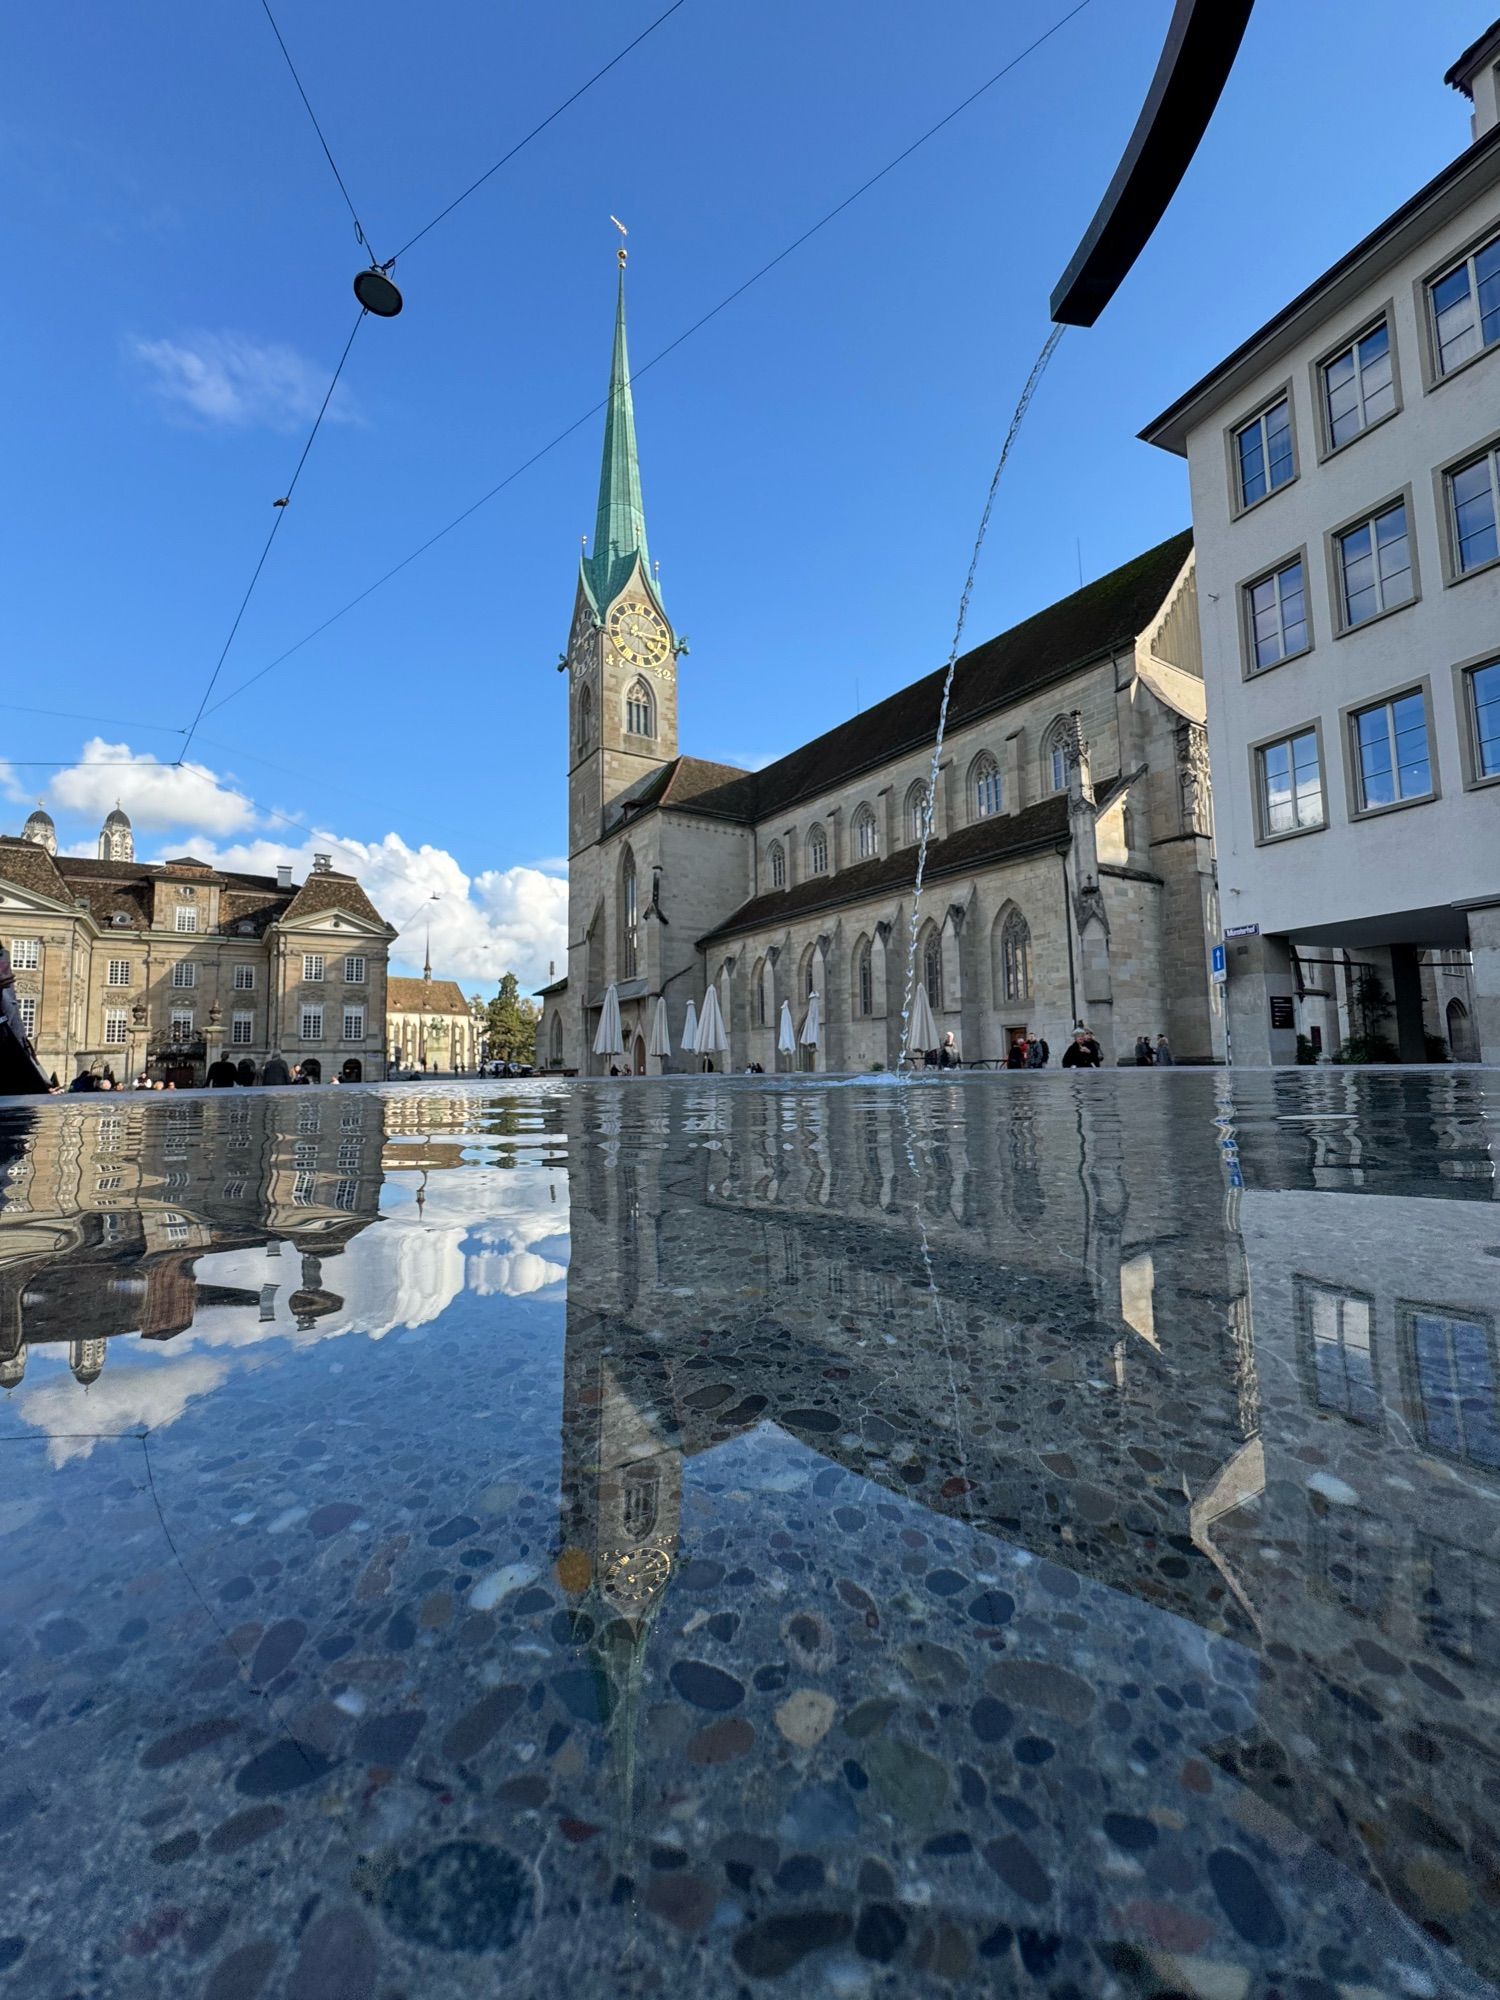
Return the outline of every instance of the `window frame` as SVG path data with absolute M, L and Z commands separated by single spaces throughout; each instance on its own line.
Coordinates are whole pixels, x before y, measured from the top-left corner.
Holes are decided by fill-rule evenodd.
M 853 830 L 856 862 L 880 858 L 880 832 L 878 815 L 866 800 L 857 809 L 854 817 Z M 867 829 L 869 836 L 868 846 L 866 842 Z
M 1320 464 L 1338 455 L 1400 414 L 1404 407 L 1399 348 L 1396 336 L 1395 299 L 1391 297 L 1364 319 L 1349 336 L 1321 353 L 1310 363 L 1310 383 L 1316 419 L 1317 456 Z M 1325 372 L 1328 366 L 1369 336 L 1383 322 L 1387 329 L 1394 401 L 1392 409 L 1340 443 L 1333 442 L 1331 417 L 1328 409 Z
M 1034 950 L 1030 926 L 1022 911 L 1013 904 L 1001 920 L 999 937 L 1000 989 L 999 1003 L 1002 1009 L 1029 1005 L 1035 998 Z M 1017 940 L 1016 949 L 1012 949 L 1012 938 Z
M 1395 1303 L 1398 1355 L 1414 1431 L 1424 1450 L 1449 1463 L 1474 1466 L 1491 1473 L 1497 1469 L 1490 1460 L 1435 1442 L 1430 1433 L 1416 1343 L 1416 1321 L 1419 1315 L 1477 1327 L 1483 1336 L 1490 1369 L 1492 1390 L 1500 1404 L 1500 1347 L 1493 1310 L 1399 1297 Z
M 247 1047 L 254 1045 L 254 1012 L 249 1010 L 234 1010 L 231 1014 L 231 1023 L 230 1046 Z M 245 1032 L 241 1035 L 240 1028 L 244 1028 Z
M 17 994 L 17 1000 L 23 1031 L 29 1039 L 34 1041 L 39 1014 L 39 997 L 32 994 Z
M 172 967 L 169 984 L 171 989 L 184 991 L 195 990 L 198 985 L 198 965 L 196 961 L 189 959 L 175 961 Z
M 345 1003 L 341 1009 L 342 1019 L 342 1031 L 341 1040 L 345 1042 L 364 1041 L 366 1034 L 366 1010 L 363 1004 L 352 1005 Z M 351 1022 L 358 1024 L 351 1028 Z
M 129 1011 L 123 1008 L 106 1008 L 104 1012 L 104 1025 L 103 1040 L 106 1047 L 123 1047 L 129 1044 Z
M 1339 710 L 1339 721 L 1344 750 L 1344 764 L 1347 808 L 1350 821 L 1374 819 L 1437 801 L 1442 796 L 1437 737 L 1434 722 L 1430 677 L 1402 681 L 1385 692 L 1362 697 Z M 1396 701 L 1418 693 L 1422 696 L 1431 787 L 1428 792 L 1374 806 L 1363 805 L 1363 769 L 1360 761 L 1357 725 L 1360 716 L 1378 709 L 1392 707 Z
M 1500 566 L 1500 432 L 1496 432 L 1433 470 L 1435 504 L 1441 525 L 1440 542 L 1445 587 L 1456 586 Z M 1481 460 L 1488 461 L 1491 493 L 1494 504 L 1497 553 L 1468 568 L 1460 568 L 1458 530 L 1452 483 L 1455 475 Z
M 767 848 L 767 865 L 771 889 L 775 891 L 785 890 L 787 883 L 786 854 L 784 845 L 780 839 L 774 839 Z
M 1224 426 L 1225 458 L 1229 489 L 1230 518 L 1235 521 L 1254 511 L 1298 481 L 1301 469 L 1293 381 L 1289 376 L 1269 391 L 1245 414 Z M 1247 501 L 1243 498 L 1238 440 L 1241 434 L 1255 424 L 1264 422 L 1265 417 L 1282 402 L 1286 402 L 1292 457 L 1292 472 L 1280 485 L 1271 486 L 1255 500 Z
M 903 803 L 903 820 L 904 846 L 920 846 L 924 822 L 931 823 L 928 819 L 931 797 L 930 779 L 920 776 L 908 785 Z
M 187 935 L 199 934 L 198 908 L 195 903 L 183 902 L 174 906 L 174 934 Z
M 1364 1430 L 1383 1434 L 1386 1429 L 1378 1335 L 1377 1304 L 1374 1294 L 1326 1280 L 1301 1271 L 1292 1272 L 1293 1318 L 1298 1351 L 1299 1367 L 1309 1408 L 1338 1416 Z M 1317 1370 L 1318 1342 L 1313 1323 L 1313 1303 L 1319 1298 L 1333 1301 L 1340 1310 L 1338 1347 L 1346 1389 L 1349 1382 L 1347 1359 L 1350 1350 L 1343 1336 L 1342 1308 L 1349 1305 L 1362 1307 L 1368 1312 L 1368 1355 L 1374 1411 L 1369 1417 L 1321 1397 Z
M 42 941 L 40 937 L 14 937 L 10 939 L 9 953 L 12 971 L 40 971 L 42 962 Z
M 1321 719 L 1316 716 L 1309 721 L 1280 728 L 1248 746 L 1253 814 L 1256 846 L 1270 846 L 1322 832 L 1330 825 L 1328 770 Z M 1268 749 L 1293 742 L 1308 733 L 1313 735 L 1317 746 L 1320 796 L 1323 816 L 1318 824 L 1272 830 L 1268 823 L 1262 762 L 1263 755 Z M 1293 785 L 1293 801 L 1297 796 Z
M 310 1005 L 305 1004 L 299 1007 L 299 1041 L 322 1043 L 324 1039 L 324 1007 L 320 1004 Z M 316 1024 L 315 1028 L 309 1029 L 308 1022 L 315 1020 Z
M 642 674 L 637 674 L 623 692 L 623 714 L 624 734 L 642 741 L 655 741 L 657 733 L 657 704 L 653 690 Z M 640 730 L 632 726 L 632 713 L 635 709 L 643 712 L 648 726 Z M 633 700 L 637 688 L 645 695 L 644 703 Z
M 1500 647 L 1493 647 L 1481 653 L 1456 663 L 1453 667 L 1455 709 L 1459 720 L 1460 763 L 1464 790 L 1476 790 L 1500 784 L 1500 768 L 1485 774 L 1480 767 L 1477 705 L 1474 696 L 1473 675 L 1488 667 L 1500 668 Z
M 304 952 L 302 956 L 303 967 L 302 972 L 302 983 L 313 984 L 326 984 L 326 953 Z M 309 970 L 314 965 L 318 966 L 316 972 Z
M 1316 644 L 1313 616 L 1310 564 L 1307 545 L 1303 544 L 1270 564 L 1261 567 L 1237 586 L 1241 648 L 1242 680 L 1247 682 L 1259 679 L 1313 651 Z M 1304 612 L 1304 621 L 1307 637 L 1302 646 L 1263 666 L 1256 663 L 1254 617 L 1250 595 L 1259 585 L 1279 576 L 1293 564 L 1300 562 L 1302 568 Z
M 809 878 L 828 875 L 830 871 L 830 848 L 827 830 L 819 820 L 810 826 L 806 840 L 808 865 L 807 874 Z
M 111 959 L 107 961 L 105 986 L 107 990 L 128 990 L 132 985 L 132 962 L 126 959 Z
M 873 1019 L 874 1012 L 873 944 L 866 935 L 857 942 L 855 952 L 855 995 L 856 1017 L 860 1019 Z
M 999 759 L 989 749 L 981 749 L 972 759 L 969 769 L 967 785 L 970 824 L 977 824 L 989 818 L 1004 816 L 1004 772 Z M 981 787 L 992 782 L 995 804 L 986 810 L 981 804 Z
M 344 985 L 363 986 L 368 983 L 368 954 L 345 954 L 343 981 Z M 351 973 L 350 966 L 358 966 L 358 973 Z
M 1500 225 L 1492 218 L 1483 228 L 1470 238 L 1462 248 L 1449 253 L 1431 266 L 1413 282 L 1417 315 L 1422 331 L 1422 362 L 1425 388 L 1429 393 L 1461 374 L 1484 357 L 1500 352 L 1500 338 L 1480 347 L 1472 354 L 1445 370 L 1441 364 L 1436 312 L 1433 289 L 1440 280 L 1464 264 L 1468 264 L 1493 243 L 1500 243 Z M 1474 296 L 1478 310 L 1477 283 Z
M 1396 616 L 1418 604 L 1423 597 L 1412 488 L 1409 483 L 1339 523 L 1325 534 L 1325 555 L 1333 617 L 1333 637 L 1337 640 L 1368 630 L 1385 619 Z M 1404 507 L 1412 591 L 1405 601 L 1378 609 L 1367 618 L 1352 623 L 1348 621 L 1341 550 L 1344 538 L 1367 525 L 1373 530 L 1375 522 L 1398 506 Z M 1372 531 L 1372 560 L 1375 545 Z
M 196 1014 L 195 1007 L 171 1005 L 168 1014 L 168 1033 L 170 1042 L 182 1042 L 196 1039 Z

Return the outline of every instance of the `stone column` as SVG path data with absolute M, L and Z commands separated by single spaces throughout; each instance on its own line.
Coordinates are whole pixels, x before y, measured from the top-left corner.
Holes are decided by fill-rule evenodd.
M 1296 1064 L 1295 987 L 1288 941 L 1282 936 L 1255 936 L 1227 939 L 1225 1003 L 1231 1065 L 1242 1067 L 1261 1067 Z M 1285 1020 L 1284 1026 L 1273 1026 L 1273 1001 L 1284 1003 L 1274 1010 Z
M 1423 1063 L 1426 1057 L 1420 966 L 1416 948 L 1408 943 L 1390 946 L 1391 988 L 1394 1000 L 1399 1057 L 1402 1062 Z
M 1472 955 L 1473 1027 L 1481 1063 L 1500 1066 L 1500 901 L 1468 909 L 1469 944 Z

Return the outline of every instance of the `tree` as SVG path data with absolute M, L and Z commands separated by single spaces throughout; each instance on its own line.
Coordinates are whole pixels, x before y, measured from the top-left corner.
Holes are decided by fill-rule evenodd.
M 518 977 L 508 971 L 502 978 L 497 996 L 489 1002 L 485 1012 L 485 1025 L 490 1057 L 523 1065 L 534 1063 L 538 1010 L 533 1002 L 520 996 Z

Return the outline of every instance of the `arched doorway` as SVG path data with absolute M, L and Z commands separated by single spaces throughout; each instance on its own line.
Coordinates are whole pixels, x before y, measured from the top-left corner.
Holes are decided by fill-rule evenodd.
M 314 1084 L 321 1083 L 322 1078 L 321 1061 L 315 1057 L 308 1057 L 303 1060 L 300 1066 L 303 1072 Z
M 1474 1039 L 1472 1021 L 1465 1003 L 1456 997 L 1449 1001 L 1446 1011 L 1447 1036 L 1452 1057 L 1455 1062 L 1477 1063 L 1478 1052 Z
M 362 1064 L 359 1058 L 349 1057 L 343 1062 L 340 1073 L 341 1081 L 345 1083 L 357 1083 L 362 1081 L 363 1077 Z
M 638 1032 L 634 1039 L 632 1053 L 632 1067 L 634 1075 L 643 1076 L 647 1073 L 646 1067 L 647 1057 L 645 1038 Z

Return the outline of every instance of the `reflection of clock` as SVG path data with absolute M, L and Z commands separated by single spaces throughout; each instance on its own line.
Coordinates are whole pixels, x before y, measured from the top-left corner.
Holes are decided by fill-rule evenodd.
M 618 651 L 625 660 L 634 666 L 657 666 L 667 657 L 670 644 L 669 635 L 661 620 L 649 606 L 640 600 L 626 599 L 617 606 L 610 617 L 610 632 Z
M 665 1550 L 649 1544 L 635 1551 L 603 1553 L 600 1560 L 601 1585 L 606 1592 L 628 1604 L 641 1604 L 659 1592 L 670 1578 L 672 1568 L 671 1557 Z

